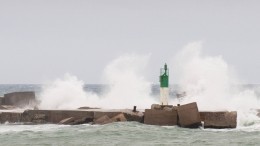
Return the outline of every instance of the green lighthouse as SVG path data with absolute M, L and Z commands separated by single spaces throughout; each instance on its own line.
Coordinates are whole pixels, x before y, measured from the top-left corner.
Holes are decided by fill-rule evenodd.
M 167 67 L 167 65 L 165 62 L 164 68 L 161 68 L 160 73 L 160 78 L 159 76 L 160 80 L 160 104 L 163 105 L 168 105 L 169 89 L 169 71 Z

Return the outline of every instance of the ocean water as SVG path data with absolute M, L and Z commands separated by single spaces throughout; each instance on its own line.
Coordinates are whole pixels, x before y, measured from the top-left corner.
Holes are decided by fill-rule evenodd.
M 183 146 L 192 145 L 199 145 L 197 146 L 206 145 L 239 145 L 243 146 L 248 145 L 260 145 L 260 131 L 258 128 L 254 129 L 250 128 L 240 129 L 226 129 L 222 130 L 204 129 L 200 128 L 196 129 L 187 129 L 174 126 L 170 127 L 146 125 L 134 122 L 122 122 L 120 123 L 115 123 L 104 125 L 77 125 L 73 126 L 48 124 L 44 125 L 22 125 L 4 124 L 0 125 L 0 137 L 1 145 L 9 146 L 18 145 L 22 145 L 26 146 L 31 145 L 69 145 L 67 146 L 76 145 L 185 145 Z
M 146 125 L 135 122 L 122 122 L 103 125 L 91 125 L 87 124 L 81 125 L 57 125 L 53 124 L 35 125 L 23 125 L 18 123 L 14 124 L 4 123 L 6 124 L 0 124 L 0 145 L 10 146 L 21 145 L 27 146 L 30 145 L 62 145 L 60 146 L 69 145 L 67 146 L 76 145 L 185 145 L 183 146 L 192 145 L 199 145 L 197 146 L 206 145 L 232 145 L 236 146 L 239 145 L 243 146 L 248 145 L 260 145 L 260 123 L 256 121 L 255 123 L 239 126 L 235 129 L 205 129 L 201 128 L 195 129 L 188 129 L 175 126 L 158 126 Z M 38 95 L 41 91 L 41 85 L 0 85 L 0 97 L 5 93 L 16 91 L 35 91 Z M 85 85 L 83 90 L 94 92 L 98 94 L 102 94 L 106 87 L 105 85 Z M 158 95 L 158 87 L 156 85 L 152 87 L 153 92 L 151 94 Z M 248 86 L 248 88 L 254 88 L 254 86 Z M 172 95 L 176 92 L 172 90 Z

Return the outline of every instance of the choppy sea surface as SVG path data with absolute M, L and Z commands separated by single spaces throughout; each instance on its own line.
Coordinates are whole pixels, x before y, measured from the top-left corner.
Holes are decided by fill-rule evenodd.
M 176 127 L 166 127 L 146 125 L 134 122 L 123 122 L 121 123 L 115 123 L 104 125 L 77 125 L 73 126 L 61 125 L 18 125 L 4 124 L 0 125 L 0 137 L 1 145 L 26 145 L 24 146 L 33 145 L 69 145 L 67 146 L 74 145 L 185 145 L 183 146 L 192 145 L 232 145 L 260 145 L 260 133 L 259 129 L 252 130 L 246 129 L 232 129 L 218 130 L 206 129 L 208 130 L 200 129 L 188 129 Z
M 236 146 L 239 145 L 243 146 L 252 145 L 260 145 L 260 123 L 251 124 L 247 126 L 239 126 L 235 129 L 202 129 L 204 128 L 192 129 L 180 128 L 176 126 L 158 126 L 146 125 L 135 122 L 120 122 L 118 123 L 113 123 L 105 125 L 91 125 L 87 124 L 81 125 L 57 125 L 53 124 L 37 125 L 8 124 L 10 123 L 0 124 L 0 145 L 7 146 L 11 146 L 22 145 L 26 146 L 33 145 L 58 145 L 62 146 L 67 145 L 69 146 L 74 145 L 185 145 L 183 146 L 192 145 L 215 145 L 219 146 L 232 145 Z M 41 90 L 41 85 L 0 85 L 0 96 L 8 92 L 21 91 L 34 91 L 38 94 Z M 104 87 L 103 85 L 86 85 L 84 89 L 101 94 Z M 158 87 L 154 85 L 152 94 L 158 94 Z

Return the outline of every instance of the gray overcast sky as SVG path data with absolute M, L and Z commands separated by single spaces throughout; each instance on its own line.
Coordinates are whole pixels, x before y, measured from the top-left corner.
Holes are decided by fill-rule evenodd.
M 174 53 L 181 49 L 185 45 L 191 41 L 204 40 L 204 52 L 210 55 L 222 55 L 224 59 L 236 69 L 240 77 L 250 83 L 260 83 L 260 63 L 259 59 L 260 51 L 260 1 L 256 0 L 182 0 L 177 1 L 173 0 L 0 0 L 0 83 L 41 83 L 48 79 L 52 79 L 59 77 L 68 72 L 77 76 L 87 83 L 101 83 L 100 78 L 104 68 L 108 62 L 125 53 L 147 54 L 151 53 L 150 65 L 148 69 L 151 74 L 149 77 L 151 81 L 157 82 L 158 78 L 158 70 L 166 60 L 174 56 Z

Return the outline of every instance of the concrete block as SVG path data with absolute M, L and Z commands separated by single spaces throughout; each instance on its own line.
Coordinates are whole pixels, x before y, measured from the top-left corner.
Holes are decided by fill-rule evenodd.
M 0 115 L 0 122 L 3 123 L 7 122 L 12 123 L 20 122 L 21 120 L 21 113 L 17 113 L 7 112 L 2 112 Z
M 142 123 L 144 122 L 144 113 L 142 112 L 124 112 L 124 116 L 127 120 L 128 121 L 134 121 Z
M 4 110 L 13 110 L 17 108 L 16 106 L 8 105 L 1 105 L 1 107 L 0 108 Z
M 0 105 L 4 104 L 4 97 L 0 97 Z
M 94 123 L 97 124 L 103 125 L 104 124 L 112 123 L 113 121 L 106 115 L 104 115 L 94 120 Z
M 93 123 L 93 118 L 86 117 L 82 117 L 84 118 L 76 119 L 72 124 L 72 125 L 76 125 L 89 123 Z
M 104 115 L 95 120 L 94 121 L 95 124 L 106 124 L 114 122 L 123 122 L 127 121 L 126 116 L 125 118 L 124 113 L 121 113 L 117 115 L 111 118 L 110 119 L 108 115 Z
M 0 105 L 0 110 L 6 110 L 8 108 L 6 108 L 2 105 Z
M 60 122 L 62 120 L 67 118 L 74 117 L 75 119 L 83 121 L 84 119 L 85 123 L 87 121 L 91 121 L 92 123 L 94 116 L 94 112 L 90 111 L 79 111 L 61 110 L 26 110 L 28 111 L 24 111 L 24 112 L 22 115 L 22 121 L 25 122 L 32 122 L 34 123 L 35 118 L 34 120 L 35 115 L 43 114 L 45 115 L 45 119 L 46 123 L 52 123 L 56 124 Z
M 123 112 L 112 112 L 98 111 L 94 111 L 94 120 L 98 119 L 99 118 L 104 116 L 105 115 L 109 118 L 111 118 L 118 115 L 122 113 Z
M 35 114 L 33 117 L 32 122 L 38 124 L 42 124 L 47 123 L 47 118 L 46 114 Z
M 123 122 L 127 121 L 127 120 L 124 114 L 122 113 L 118 115 L 113 117 L 113 118 L 110 119 L 114 122 Z
M 50 111 L 46 110 L 27 110 L 22 113 L 21 122 L 28 123 L 42 124 L 47 123 L 51 123 L 50 120 Z
M 160 110 L 164 110 L 173 109 L 173 105 L 162 105 L 156 104 L 152 104 L 151 107 L 151 109 Z
M 71 118 L 67 118 L 60 121 L 59 124 L 68 124 L 72 123 L 75 119 L 74 117 L 69 117 Z
M 158 104 L 152 104 L 151 107 L 151 109 L 160 110 L 162 109 L 162 106 Z
M 196 102 L 192 102 L 194 103 L 190 103 L 185 105 L 178 106 L 177 110 L 179 121 L 179 123 L 178 123 L 181 127 L 190 128 L 196 128 L 200 126 L 201 126 L 201 121 L 200 116 Z
M 156 125 L 167 126 L 177 125 L 177 112 L 175 111 L 156 110 L 154 109 L 146 109 L 144 115 L 144 124 Z
M 12 92 L 14 93 L 9 93 L 4 95 L 4 104 L 7 105 L 14 105 L 20 107 L 22 107 L 30 105 L 35 105 L 36 102 L 35 97 L 35 93 L 33 92 Z
M 112 120 L 112 118 L 120 114 L 122 114 L 122 112 L 107 112 L 99 111 L 95 111 L 94 114 L 94 120 L 93 120 L 95 124 L 107 124 L 115 121 Z
M 202 115 L 204 123 L 204 128 L 215 128 L 219 129 L 224 128 L 236 128 L 237 124 L 237 112 L 235 111 L 229 112 L 224 111 L 220 112 L 201 112 L 200 114 Z
M 173 107 L 163 107 L 163 110 L 168 111 L 173 111 L 174 110 Z
M 72 117 L 64 119 L 58 123 L 61 124 L 72 125 L 76 125 L 83 124 L 93 122 L 93 119 L 91 119 L 87 117 L 83 117 L 79 119 L 73 118 L 75 117 Z

